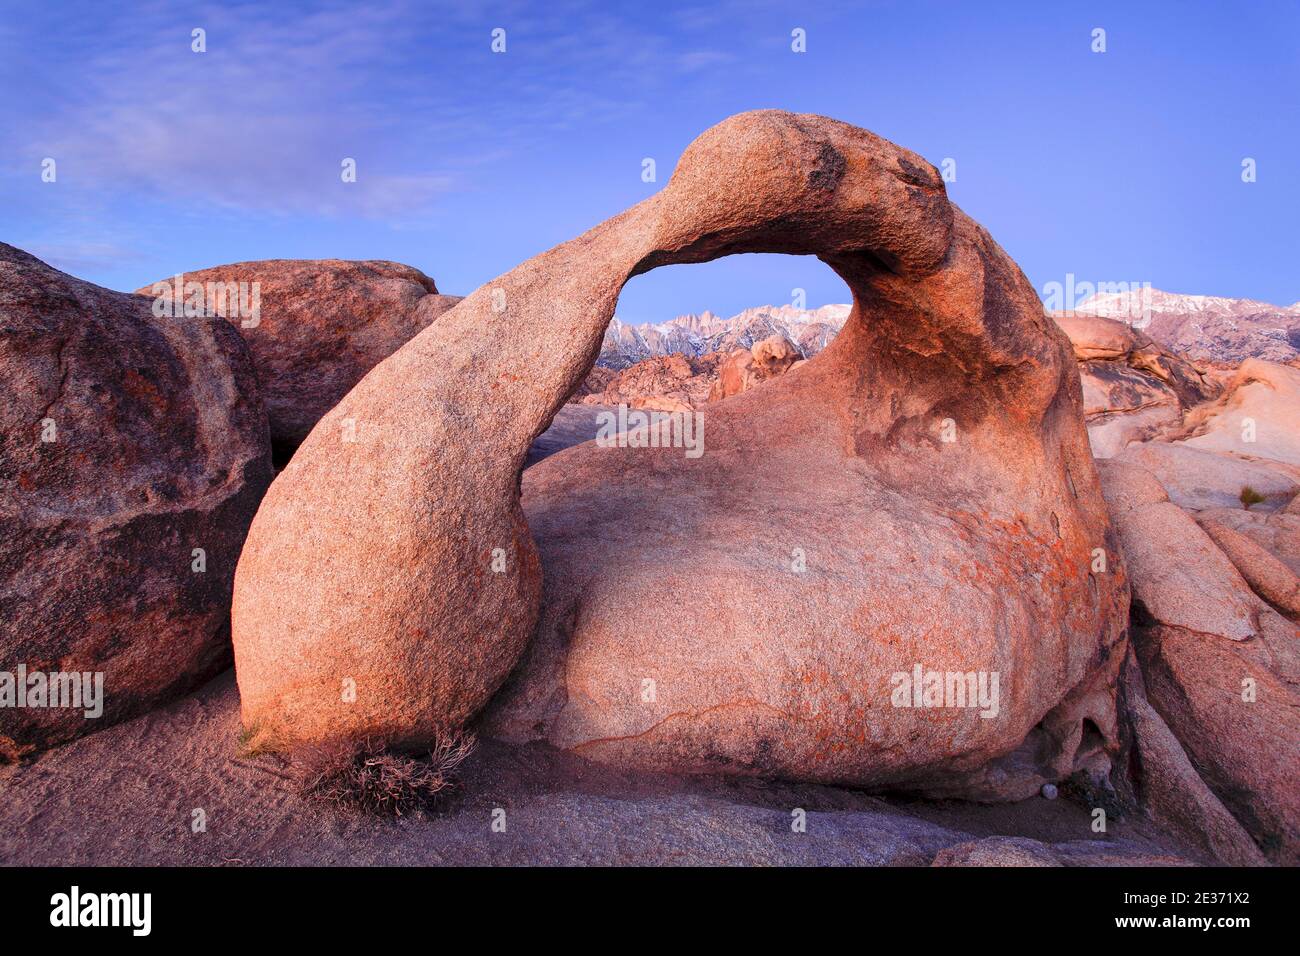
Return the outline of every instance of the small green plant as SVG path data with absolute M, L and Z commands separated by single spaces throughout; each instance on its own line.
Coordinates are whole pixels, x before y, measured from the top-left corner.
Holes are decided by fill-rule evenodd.
M 1248 510 L 1253 505 L 1265 501 L 1265 496 L 1254 490 L 1251 486 L 1248 485 L 1243 487 L 1239 496 L 1244 508 Z

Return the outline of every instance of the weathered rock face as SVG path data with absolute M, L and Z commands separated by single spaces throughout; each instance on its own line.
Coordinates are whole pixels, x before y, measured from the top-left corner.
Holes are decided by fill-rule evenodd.
M 780 334 L 762 340 L 749 349 L 734 350 L 721 365 L 718 379 L 710 391 L 709 400 L 715 401 L 735 395 L 758 384 L 785 373 L 802 359 L 796 347 Z
M 1133 736 L 1132 776 L 1139 784 L 1141 808 L 1163 828 L 1178 834 L 1193 845 L 1201 847 L 1210 857 L 1228 865 L 1247 866 L 1265 865 L 1267 861 L 1251 837 L 1201 778 L 1178 739 L 1148 700 L 1140 668 L 1131 649 L 1122 670 L 1124 710 Z
M 187 689 L 229 663 L 228 617 L 234 568 L 248 525 L 271 476 L 267 424 L 247 346 L 223 320 L 154 318 L 149 299 L 109 291 L 65 275 L 16 248 L 0 243 L 0 375 L 7 397 L 0 409 L 0 673 L 102 672 L 102 717 L 86 719 L 85 708 L 37 706 L 0 706 L 0 756 L 15 757 L 112 723 Z
M 1258 499 L 1248 496 L 1248 500 L 1256 501 L 1251 507 L 1263 511 L 1275 511 L 1285 506 L 1300 489 L 1300 469 L 1273 461 L 1248 459 L 1229 454 L 1193 447 L 1184 442 L 1148 442 L 1128 446 L 1116 459 L 1141 466 L 1155 475 L 1174 503 L 1183 508 L 1195 510 L 1244 506 L 1243 492 L 1249 489 Z
M 580 400 L 585 404 L 617 405 L 623 404 L 633 408 L 658 409 L 668 411 L 687 411 L 706 402 L 724 356 L 718 353 L 707 353 L 698 357 L 676 354 L 646 359 L 616 373 L 596 366 L 582 385 L 583 390 L 604 379 L 604 386 L 598 391 L 592 388 Z
M 1115 362 L 1083 362 L 1079 366 L 1084 398 L 1084 405 L 1090 440 L 1095 457 L 1110 458 L 1120 453 L 1127 445 L 1148 440 L 1168 431 L 1176 430 L 1181 424 L 1183 410 L 1174 391 L 1162 382 L 1145 373 Z
M 1085 416 L 1095 457 L 1111 458 L 1130 443 L 1143 441 L 1180 428 L 1185 410 L 1216 396 L 1219 390 L 1217 384 L 1186 360 L 1166 350 L 1144 334 L 1119 320 L 1060 312 L 1053 317 L 1070 338 L 1079 367 L 1083 388 Z
M 729 353 L 709 352 L 699 355 L 676 353 L 644 359 L 618 371 L 596 365 L 569 401 L 592 405 L 626 405 L 631 408 L 667 411 L 687 411 L 735 394 L 787 371 L 803 360 L 801 351 L 782 334 L 777 333 L 746 348 L 739 348 Z
M 421 743 L 444 724 L 463 721 L 489 700 L 543 619 L 520 677 L 487 722 L 498 734 L 546 739 L 599 760 L 646 767 L 736 772 L 1001 797 L 1023 796 L 1112 746 L 1115 681 L 1128 601 L 1122 563 L 1092 574 L 1093 549 L 1110 545 L 1110 531 L 1084 429 L 1073 357 L 1028 281 L 982 229 L 948 202 L 939 172 L 919 158 L 865 131 L 821 117 L 766 111 L 734 116 L 694 141 L 662 193 L 486 285 L 376 368 L 313 431 L 260 508 L 237 572 L 233 633 L 245 722 L 265 745 L 368 732 Z M 847 282 L 857 301 L 843 332 L 807 365 L 707 411 L 703 453 L 580 445 L 549 457 L 525 474 L 526 524 L 518 483 L 528 447 L 591 368 L 624 281 L 661 264 L 703 261 L 738 252 L 817 254 Z M 898 689 L 914 670 L 984 675 L 985 706 L 917 706 Z M 357 442 L 339 441 L 340 418 L 357 421 Z M 547 564 L 546 604 L 530 525 Z M 356 701 L 339 699 L 347 677 L 355 681 Z
M 1221 400 L 1198 409 L 1189 418 L 1190 435 L 1181 443 L 1198 449 L 1274 461 L 1300 468 L 1300 369 L 1248 358 L 1236 371 L 1228 383 Z
M 1233 564 L 1257 594 L 1284 614 L 1300 620 L 1300 579 L 1288 565 L 1251 537 L 1235 528 L 1232 520 L 1223 520 L 1217 513 L 1203 513 L 1197 518 L 1201 527 Z
M 1285 579 L 1286 567 L 1260 562 L 1260 555 L 1215 528 L 1218 538 L 1208 536 L 1191 516 L 1169 501 L 1153 475 L 1135 464 L 1119 460 L 1100 464 L 1103 483 L 1131 574 L 1136 625 L 1132 639 L 1145 676 L 1146 694 L 1162 722 L 1177 738 L 1198 775 L 1267 856 L 1275 862 L 1294 864 L 1300 856 L 1300 633 L 1297 627 L 1253 593 L 1247 579 L 1267 580 L 1266 592 Z M 1185 804 L 1175 810 L 1196 827 L 1214 819 L 1215 852 L 1230 862 L 1240 862 L 1240 849 L 1210 801 L 1184 793 Z M 1148 750 L 1168 770 L 1177 766 L 1176 756 L 1158 756 L 1169 745 L 1149 738 Z M 1164 790 L 1166 808 L 1174 803 L 1168 781 L 1156 781 Z M 1230 544 L 1227 555 L 1215 542 Z
M 274 442 L 292 450 L 321 418 L 371 369 L 459 301 L 459 297 L 439 295 L 434 281 L 415 268 L 389 261 L 302 260 L 266 260 L 231 264 L 183 274 L 182 295 L 188 296 L 191 282 L 203 286 L 203 304 L 212 304 L 219 296 L 206 294 L 210 283 L 247 284 L 243 313 L 227 307 L 226 316 L 248 342 L 261 383 Z M 137 290 L 152 297 L 169 294 L 174 304 L 183 297 L 175 293 L 175 279 L 169 278 Z M 258 314 L 247 315 L 255 301 Z M 253 283 L 257 283 L 257 297 L 252 296 Z
M 1134 639 L 1146 676 L 1150 698 L 1210 787 L 1273 861 L 1293 866 L 1300 858 L 1300 787 L 1300 743 L 1300 707 L 1294 673 L 1289 681 L 1278 675 L 1270 646 L 1260 641 L 1242 647 L 1213 634 L 1202 634 L 1158 624 L 1138 630 Z M 1289 644 L 1294 657 L 1295 627 L 1274 636 L 1278 642 Z M 1256 698 L 1244 701 L 1247 685 Z
M 1287 508 L 1270 513 L 1266 513 L 1238 508 L 1207 509 L 1198 513 L 1198 519 L 1209 519 L 1233 529 L 1257 544 L 1284 564 L 1295 574 L 1300 575 L 1300 496 L 1296 496 Z

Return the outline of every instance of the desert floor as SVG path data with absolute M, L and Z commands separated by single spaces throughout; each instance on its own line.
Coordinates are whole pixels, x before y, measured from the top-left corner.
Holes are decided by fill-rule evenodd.
M 1196 856 L 1139 818 L 1112 821 L 1105 835 L 1091 835 L 1087 810 L 1064 799 L 993 805 L 884 799 L 836 787 L 618 772 L 537 744 L 519 748 L 485 740 L 463 767 L 464 790 L 443 813 L 391 821 L 326 810 L 298 796 L 278 758 L 239 756 L 238 693 L 230 671 L 188 696 L 135 720 L 99 732 L 47 753 L 30 765 L 0 769 L 0 862 L 24 865 L 276 865 L 699 864 L 928 865 L 943 848 L 995 836 L 1027 837 L 1051 846 L 1035 851 L 1077 864 L 1192 862 Z M 807 833 L 791 832 L 791 810 L 807 810 Z M 493 809 L 505 809 L 506 832 L 491 832 Z M 193 810 L 206 813 L 206 832 L 192 833 Z M 995 841 L 983 849 L 998 856 L 1016 851 Z

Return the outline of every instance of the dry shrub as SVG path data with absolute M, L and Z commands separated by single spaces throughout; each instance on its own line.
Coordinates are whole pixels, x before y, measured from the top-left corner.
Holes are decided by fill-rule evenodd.
M 400 817 L 417 810 L 437 811 L 460 784 L 455 771 L 475 747 L 476 740 L 472 734 L 450 733 L 441 737 L 427 754 L 415 755 L 394 751 L 380 738 L 343 741 L 302 749 L 292 759 L 300 792 L 306 797 L 346 810 L 354 810 L 381 816 Z

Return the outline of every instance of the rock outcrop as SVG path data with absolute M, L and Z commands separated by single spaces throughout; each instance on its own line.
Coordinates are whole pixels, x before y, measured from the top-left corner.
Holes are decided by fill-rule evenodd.
M 222 320 L 156 318 L 148 298 L 116 293 L 67 276 L 14 247 L 0 244 L 0 377 L 7 395 L 0 412 L 0 692 L 0 757 L 11 759 L 115 722 L 188 689 L 230 663 L 229 608 L 235 565 L 250 521 L 271 476 L 267 422 L 248 349 L 232 327 Z M 55 674 L 82 676 L 60 681 L 60 695 L 75 688 L 85 707 L 54 705 Z M 15 706 L 19 672 L 26 672 L 26 706 Z M 94 708 L 84 698 L 101 674 L 102 696 Z
M 1265 547 L 1235 528 L 1230 520 L 1223 520 L 1218 513 L 1203 513 L 1197 517 L 1201 527 L 1233 564 L 1258 596 L 1267 601 L 1281 612 L 1295 619 L 1300 618 L 1300 579 L 1290 567 Z
M 1053 317 L 1070 338 L 1078 363 L 1083 388 L 1085 415 L 1095 457 L 1111 458 L 1128 445 L 1181 429 L 1184 411 L 1218 395 L 1217 383 L 1184 359 L 1166 350 L 1143 333 L 1118 320 L 1060 312 Z
M 784 373 L 804 361 L 803 352 L 782 334 L 778 333 L 745 348 L 738 348 L 728 354 L 710 351 L 697 356 L 684 353 L 674 353 L 642 360 L 619 371 L 595 366 L 570 401 L 590 405 L 626 405 L 631 408 L 667 411 L 688 411 L 732 395 Z
M 167 298 L 174 304 L 197 293 L 196 303 L 210 313 L 223 314 L 247 340 L 262 387 L 274 443 L 282 448 L 281 457 L 298 445 L 319 419 L 369 371 L 459 301 L 459 297 L 439 294 L 434 281 L 414 267 L 381 260 L 354 261 L 334 260 L 267 260 L 235 263 L 183 274 L 180 286 L 172 277 L 136 290 L 139 294 Z M 218 289 L 238 288 L 244 283 L 240 311 L 231 308 Z
M 1193 410 L 1187 421 L 1188 436 L 1181 443 L 1193 448 L 1282 463 L 1300 469 L 1300 369 L 1249 358 L 1241 364 L 1229 381 L 1220 400 Z
M 587 393 L 579 397 L 583 404 L 626 405 L 632 408 L 671 411 L 688 411 L 707 402 L 712 387 L 717 380 L 719 368 L 725 357 L 718 353 L 707 353 L 698 357 L 675 353 L 664 356 L 645 359 L 618 372 L 595 367 L 579 389 Z M 603 381 L 603 387 L 594 387 Z
M 1275 511 L 1285 506 L 1300 490 L 1300 469 L 1273 461 L 1252 459 L 1195 447 L 1183 442 L 1151 442 L 1128 445 L 1116 459 L 1141 466 L 1154 474 L 1175 504 L 1189 510 L 1249 506 L 1261 511 Z
M 1103 485 L 1131 576 L 1134 611 L 1133 643 L 1145 677 L 1145 694 L 1164 725 L 1173 732 L 1198 775 L 1271 861 L 1293 865 L 1300 857 L 1300 659 L 1300 629 L 1254 593 L 1233 560 L 1243 560 L 1238 541 L 1227 555 L 1190 515 L 1171 502 L 1154 475 L 1129 461 L 1100 462 Z M 1197 799 L 1177 810 L 1187 830 L 1216 818 L 1214 839 L 1218 854 L 1229 862 L 1242 862 L 1232 834 L 1205 799 Z M 1178 766 L 1176 756 L 1161 759 L 1167 770 Z M 1156 781 L 1168 797 L 1171 781 Z M 1148 751 L 1168 748 L 1157 739 Z M 1274 574 L 1287 571 L 1270 565 Z
M 1207 519 L 1233 529 L 1258 545 L 1289 568 L 1294 573 L 1300 576 L 1300 494 L 1288 506 L 1280 510 L 1262 513 L 1258 510 L 1248 510 L 1241 508 L 1225 508 L 1205 509 L 1198 513 L 1198 519 Z
M 1176 736 L 1148 700 L 1140 669 L 1131 652 L 1123 670 L 1125 716 L 1132 729 L 1133 755 L 1130 777 L 1136 780 L 1142 810 L 1160 826 L 1203 850 L 1210 858 L 1229 865 L 1246 866 L 1264 865 L 1267 861 L 1251 837 L 1202 779 Z
M 749 349 L 738 349 L 732 352 L 720 366 L 718 379 L 709 392 L 709 401 L 716 401 L 738 394 L 763 382 L 783 374 L 802 361 L 799 351 L 785 336 L 778 334 L 762 340 Z

